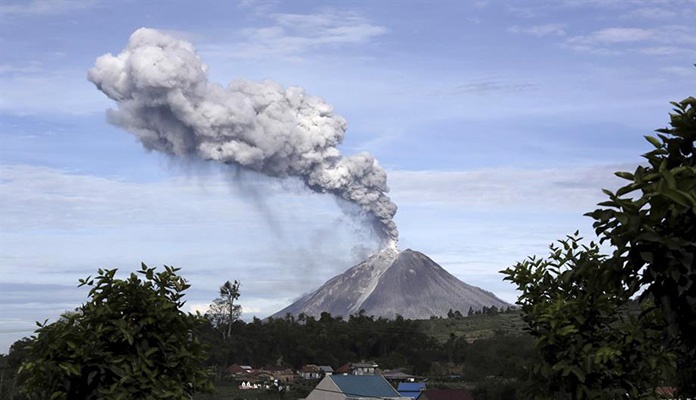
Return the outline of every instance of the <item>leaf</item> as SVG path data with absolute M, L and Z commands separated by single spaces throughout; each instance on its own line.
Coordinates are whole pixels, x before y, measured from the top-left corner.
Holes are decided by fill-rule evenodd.
M 647 141 L 651 143 L 654 147 L 658 149 L 662 147 L 664 145 L 656 138 L 651 136 L 645 135 L 647 136 L 644 136 Z
M 616 176 L 624 179 L 633 181 L 634 179 L 634 175 L 628 172 L 624 172 L 618 171 L 620 172 L 615 172 L 615 174 Z
M 689 204 L 691 202 L 688 196 L 684 194 L 677 190 L 670 189 L 666 189 L 662 191 L 663 195 L 667 197 L 671 200 L 681 205 L 690 208 L 694 205 Z

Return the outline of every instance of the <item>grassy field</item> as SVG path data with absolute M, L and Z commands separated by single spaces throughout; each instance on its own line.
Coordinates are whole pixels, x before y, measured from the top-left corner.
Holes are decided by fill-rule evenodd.
M 524 334 L 523 328 L 525 325 L 521 318 L 520 312 L 514 311 L 490 315 L 475 315 L 458 319 L 431 319 L 424 322 L 425 332 L 440 342 L 446 342 L 452 333 L 457 337 L 465 337 L 471 341 L 478 339 L 491 337 L 497 334 L 510 335 Z

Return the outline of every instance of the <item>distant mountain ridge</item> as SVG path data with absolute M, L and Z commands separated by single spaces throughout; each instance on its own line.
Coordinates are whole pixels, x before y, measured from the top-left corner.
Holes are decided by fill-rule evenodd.
M 499 299 L 492 293 L 460 281 L 424 254 L 410 249 L 399 251 L 394 248 L 387 248 L 349 269 L 345 272 L 332 278 L 312 293 L 305 296 L 270 317 L 281 318 L 289 313 L 296 316 L 302 313 L 317 317 L 323 312 L 346 318 L 362 310 L 367 314 L 377 317 L 394 318 L 397 314 L 408 319 L 427 319 L 433 316 L 446 317 L 449 310 L 458 310 L 465 314 L 471 308 L 478 311 L 485 306 L 490 307 L 504 308 L 510 305 Z

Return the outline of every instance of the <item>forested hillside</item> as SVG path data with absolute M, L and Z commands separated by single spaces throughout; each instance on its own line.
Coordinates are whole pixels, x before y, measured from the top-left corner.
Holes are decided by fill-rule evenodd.
M 523 365 L 533 357 L 533 339 L 522 331 L 519 313 L 513 310 L 502 312 L 488 309 L 486 314 L 477 314 L 466 317 L 454 311 L 449 318 L 433 318 L 429 320 L 379 319 L 361 313 L 350 316 L 347 320 L 325 313 L 318 319 L 303 316 L 245 322 L 239 320 L 232 323 L 229 335 L 223 327 L 215 327 L 208 322 L 200 330 L 200 339 L 208 348 L 207 366 L 218 388 L 231 388 L 235 385 L 225 374 L 226 367 L 233 364 L 250 365 L 256 368 L 269 368 L 284 367 L 296 370 L 306 364 L 328 365 L 336 368 L 347 362 L 366 360 L 375 361 L 382 370 L 399 368 L 428 380 L 432 387 L 466 387 L 478 394 L 477 399 L 495 398 L 504 393 L 512 399 L 525 374 Z M 15 372 L 24 353 L 23 348 L 29 341 L 17 341 L 9 354 L 1 359 L 4 377 L 4 394 L 16 387 Z M 287 398 L 301 397 L 313 386 L 299 384 Z

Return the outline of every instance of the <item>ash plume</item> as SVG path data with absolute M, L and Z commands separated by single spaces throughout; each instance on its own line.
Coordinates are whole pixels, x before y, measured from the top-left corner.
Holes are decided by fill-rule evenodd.
M 207 69 L 190 43 L 174 38 L 152 29 L 142 28 L 132 34 L 126 48 L 118 55 L 105 54 L 97 59 L 95 65 L 88 73 L 88 79 L 117 104 L 118 108 L 107 111 L 108 122 L 134 133 L 146 149 L 159 151 L 175 157 L 202 159 L 237 165 L 273 177 L 298 177 L 311 190 L 322 193 L 331 193 L 356 205 L 374 221 L 376 231 L 385 244 L 395 245 L 399 235 L 393 217 L 397 208 L 387 195 L 386 173 L 371 154 L 364 152 L 345 158 L 337 148 L 343 139 L 347 125 L 345 119 L 333 113 L 333 107 L 320 98 L 307 95 L 299 86 L 285 88 L 272 81 L 255 82 L 236 79 L 225 88 L 208 80 Z

